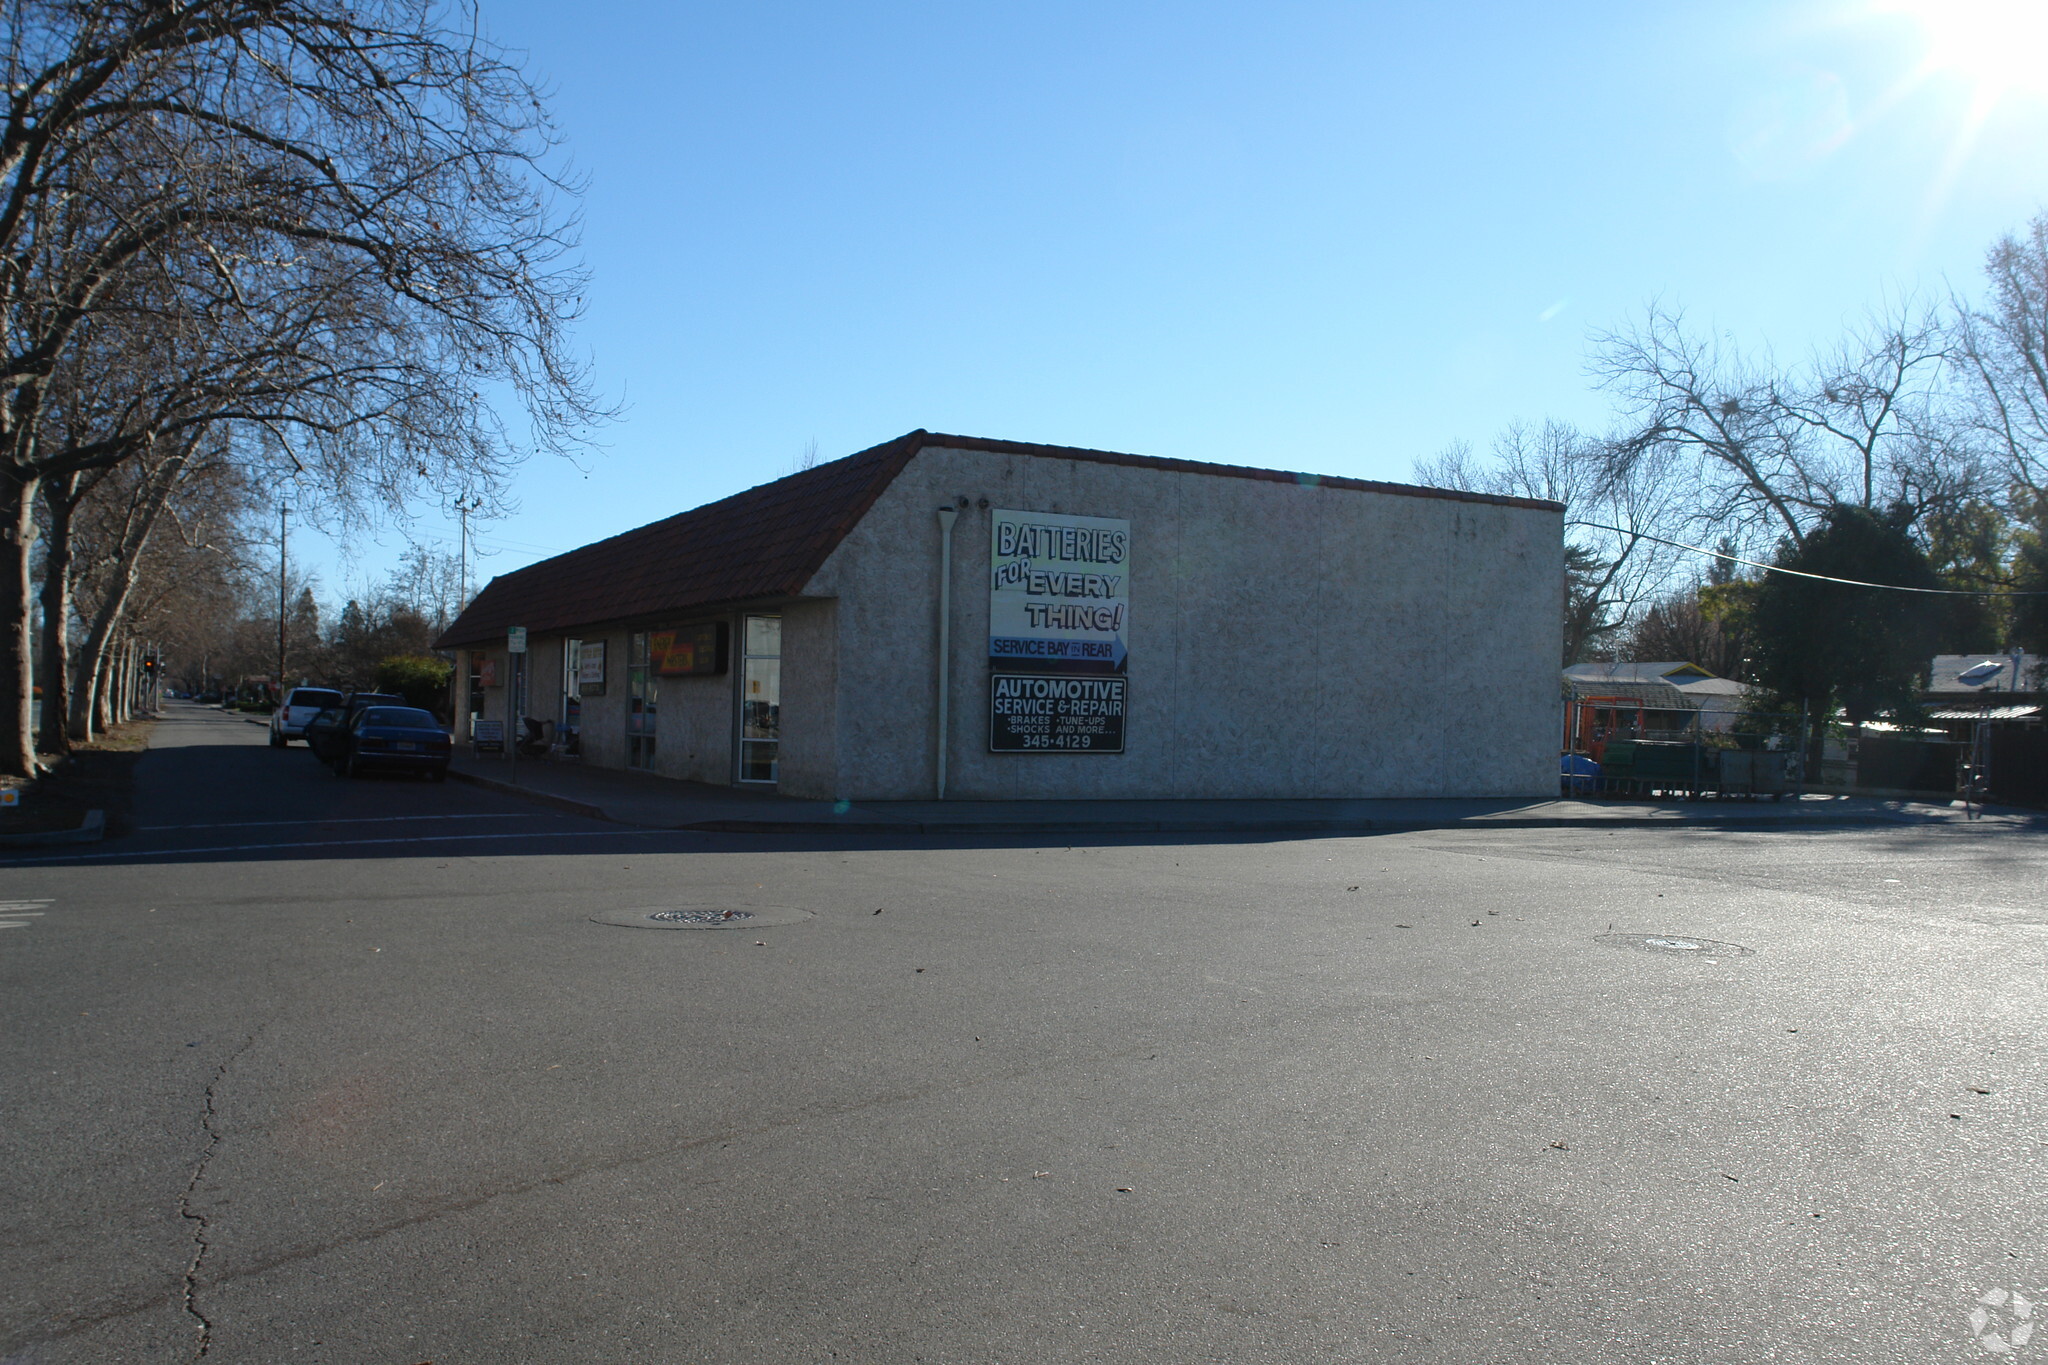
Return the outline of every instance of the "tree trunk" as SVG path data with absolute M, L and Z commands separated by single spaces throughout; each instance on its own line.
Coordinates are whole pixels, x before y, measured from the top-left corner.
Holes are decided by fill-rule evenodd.
M 22 777 L 34 776 L 37 770 L 32 719 L 32 579 L 31 552 L 35 537 L 33 511 L 38 479 L 10 466 L 0 466 L 0 774 Z
M 77 681 L 70 699 L 69 731 L 73 743 L 88 742 L 104 730 L 101 704 L 105 689 L 105 652 L 81 648 L 72 662 Z
M 101 654 L 95 670 L 97 680 L 93 694 L 94 729 L 104 734 L 112 724 L 112 702 L 111 697 L 114 681 L 114 650 L 108 649 Z
M 117 722 L 125 723 L 133 719 L 135 711 L 134 702 L 135 680 L 135 645 L 133 640 L 124 641 L 120 654 L 117 693 L 119 703 L 118 707 Z
M 44 487 L 44 501 L 50 517 L 44 536 L 44 580 L 42 589 L 43 643 L 38 661 L 43 697 L 39 745 L 43 752 L 62 756 L 70 749 L 69 620 L 71 613 L 71 525 L 80 478 L 76 472 L 56 479 Z
M 141 555 L 153 531 L 153 527 L 187 461 L 192 446 L 189 442 L 185 451 L 152 476 L 152 482 L 141 501 L 134 507 L 119 552 L 119 568 L 105 591 L 100 608 L 79 647 L 76 669 L 78 676 L 108 676 L 104 663 L 108 656 L 119 651 L 112 645 L 121 624 L 135 583 Z M 98 699 L 75 698 L 70 730 L 74 736 L 83 737 L 90 731 L 89 719 L 97 712 L 102 731 L 108 723 L 106 718 L 121 702 L 108 700 L 106 683 L 101 683 Z
M 102 658 L 81 648 L 75 662 L 76 684 L 69 698 L 67 730 L 72 743 L 90 742 L 97 732 L 97 704 L 102 685 Z

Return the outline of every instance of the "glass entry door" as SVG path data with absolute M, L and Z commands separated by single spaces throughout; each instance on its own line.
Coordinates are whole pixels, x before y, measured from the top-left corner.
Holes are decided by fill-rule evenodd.
M 650 664 L 647 632 L 632 632 L 628 640 L 628 692 L 627 697 L 628 767 L 650 769 L 654 766 L 658 712 L 659 678 Z
M 748 615 L 744 621 L 741 679 L 739 781 L 772 783 L 778 780 L 780 677 L 780 617 L 773 615 Z

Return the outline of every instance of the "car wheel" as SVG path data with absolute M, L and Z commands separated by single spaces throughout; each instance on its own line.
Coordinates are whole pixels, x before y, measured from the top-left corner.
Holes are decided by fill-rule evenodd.
M 447 779 L 448 775 L 448 771 L 446 767 L 440 767 L 432 770 L 430 774 L 431 780 L 436 783 L 444 783 Z
M 270 735 L 269 740 L 270 747 L 277 748 L 286 747 L 288 742 L 283 735 L 273 729 Z

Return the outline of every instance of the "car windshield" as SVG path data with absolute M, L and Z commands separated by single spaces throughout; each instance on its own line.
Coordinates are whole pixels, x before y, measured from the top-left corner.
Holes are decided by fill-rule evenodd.
M 361 724 L 365 726 L 381 726 L 411 728 L 439 728 L 431 713 L 415 708 L 385 707 L 373 707 L 365 710 Z
M 297 689 L 291 693 L 287 700 L 287 705 L 291 707 L 299 707 L 303 706 L 325 708 L 341 705 L 341 694 L 333 691 L 310 689 Z

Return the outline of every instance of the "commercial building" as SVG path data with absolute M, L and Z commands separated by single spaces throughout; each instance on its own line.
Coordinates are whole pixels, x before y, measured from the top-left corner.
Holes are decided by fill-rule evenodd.
M 440 647 L 460 651 L 456 704 L 461 717 L 550 720 L 579 761 L 819 799 L 963 799 L 1527 796 L 1555 793 L 1563 580 L 1561 507 L 1545 501 L 919 432 L 493 579 L 443 635 Z M 525 654 L 507 654 L 513 628 L 525 631 Z

